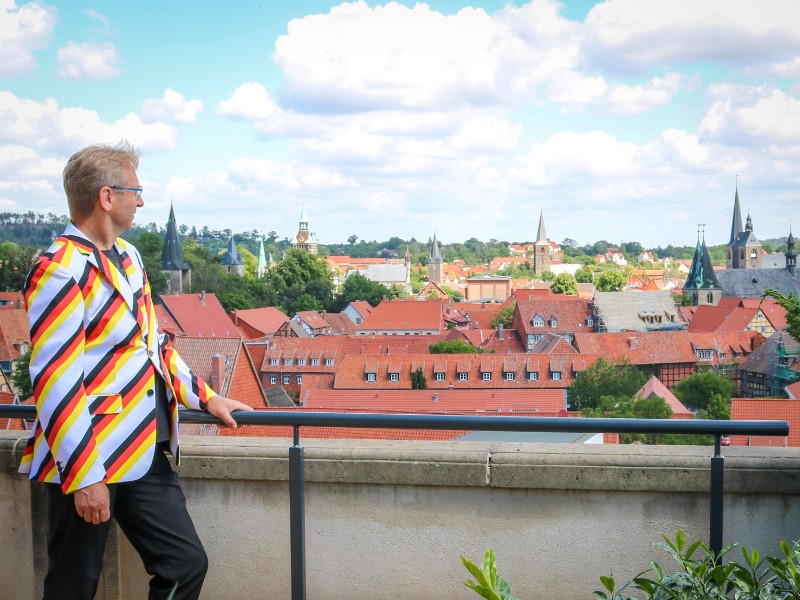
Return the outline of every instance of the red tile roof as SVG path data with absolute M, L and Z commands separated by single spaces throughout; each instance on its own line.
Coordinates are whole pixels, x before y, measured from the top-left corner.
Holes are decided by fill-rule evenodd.
M 363 322 L 355 327 L 358 332 L 402 332 L 413 331 L 426 332 L 431 331 L 440 333 L 444 330 L 443 301 L 439 300 L 394 300 L 381 302 Z
M 214 294 L 210 293 L 200 293 L 202 294 L 162 295 L 159 300 L 188 337 L 215 337 L 242 338 L 241 333 L 230 319 Z
M 344 355 L 359 354 L 425 354 L 429 352 L 429 346 L 440 341 L 445 338 L 446 334 L 428 336 L 426 335 L 405 336 L 369 334 L 371 335 L 364 335 L 348 336 L 344 342 L 342 349 Z
M 230 317 L 246 339 L 255 339 L 267 336 L 275 333 L 281 325 L 290 318 L 275 307 L 263 307 L 254 309 L 235 310 L 230 313 Z
M 184 336 L 186 334 L 167 311 L 164 306 L 160 304 L 156 304 L 154 308 L 158 324 L 158 329 L 160 333 L 167 334 L 172 339 L 178 336 Z
M 351 335 L 355 334 L 355 324 L 346 313 L 327 313 L 324 317 L 325 321 L 329 324 L 331 334 L 338 334 Z
M 656 377 L 652 376 L 640 390 L 634 395 L 634 399 L 647 399 L 655 396 L 663 399 L 673 412 L 672 418 L 693 418 L 694 414 L 684 406 L 674 394 Z
M 709 360 L 702 360 L 706 364 L 722 364 L 734 362 L 740 363 L 744 361 L 748 355 L 761 345 L 765 340 L 764 336 L 759 333 L 751 331 L 738 331 L 734 332 L 696 333 L 689 332 L 688 336 L 693 350 L 713 350 L 713 357 Z
M 14 291 L 12 292 L 0 292 L 0 308 L 19 309 L 25 309 L 24 298 L 21 292 Z
M 653 331 L 651 332 L 627 332 L 581 333 L 575 335 L 574 345 L 578 352 L 604 356 L 610 360 L 620 360 L 627 359 L 631 364 L 640 365 L 679 363 L 697 363 L 698 359 L 691 347 L 688 331 Z
M 731 406 L 731 420 L 784 420 L 789 421 L 789 439 L 777 436 L 754 436 L 750 437 L 737 435 L 731 436 L 732 446 L 745 446 L 800 447 L 800 402 L 792 399 L 755 399 L 733 398 Z
M 800 381 L 799 381 L 792 384 L 788 385 L 785 389 L 790 399 L 800 400 Z
M 522 335 L 529 335 L 547 333 L 564 333 L 575 334 L 579 332 L 594 331 L 594 327 L 589 327 L 588 322 L 592 316 L 589 300 L 575 296 L 554 295 L 546 298 L 537 298 L 529 300 L 519 300 L 511 327 L 519 330 Z M 546 321 L 544 327 L 533 327 L 532 320 L 539 315 Z M 551 327 L 550 321 L 554 317 L 557 322 L 556 327 Z
M 22 345 L 27 345 L 29 349 L 31 344 L 28 318 L 27 313 L 24 309 L 12 308 L 5 308 L 0 313 L 0 361 L 15 361 L 22 357 Z
M 219 391 L 220 395 L 237 399 L 255 408 L 266 407 L 266 399 L 263 394 L 257 369 L 252 363 L 241 338 L 199 338 L 183 336 L 175 339 L 173 346 L 194 373 L 204 379 L 207 383 L 212 384 L 212 357 L 219 355 L 224 359 L 224 379 Z

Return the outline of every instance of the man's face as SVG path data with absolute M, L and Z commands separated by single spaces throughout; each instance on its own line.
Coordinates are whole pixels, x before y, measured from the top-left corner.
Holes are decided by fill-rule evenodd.
M 133 226 L 134 217 L 137 208 L 144 205 L 141 195 L 137 192 L 132 190 L 112 189 L 112 204 L 111 217 L 118 234 L 128 230 Z M 123 170 L 125 184 L 120 187 L 136 188 L 140 187 L 139 181 L 136 173 L 132 166 L 128 165 Z

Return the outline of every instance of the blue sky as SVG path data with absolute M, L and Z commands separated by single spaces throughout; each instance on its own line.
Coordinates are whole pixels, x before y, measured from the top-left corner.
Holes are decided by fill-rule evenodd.
M 0 190 L 0 211 L 67 212 L 59 175 L 69 154 L 89 143 L 128 140 L 141 149 L 145 206 L 136 221 L 164 224 L 172 201 L 180 224 L 294 235 L 303 205 L 321 243 L 344 242 L 352 233 L 363 239 L 428 239 L 435 232 L 444 244 L 474 237 L 522 242 L 535 238 L 540 210 L 553 241 L 639 241 L 647 246 L 695 243 L 700 222 L 708 244 L 727 243 L 737 175 L 743 213 L 752 215 L 756 237 L 767 239 L 800 232 L 800 7 L 796 0 L 647 0 L 492 2 L 235 2 L 199 10 L 193 2 L 0 2 Z

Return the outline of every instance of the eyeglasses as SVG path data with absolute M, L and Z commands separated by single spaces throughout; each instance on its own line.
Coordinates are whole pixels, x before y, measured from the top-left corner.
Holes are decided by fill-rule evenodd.
M 143 191 L 143 187 L 131 187 L 113 186 L 108 186 L 108 187 L 115 190 L 128 191 L 134 191 L 140 198 Z

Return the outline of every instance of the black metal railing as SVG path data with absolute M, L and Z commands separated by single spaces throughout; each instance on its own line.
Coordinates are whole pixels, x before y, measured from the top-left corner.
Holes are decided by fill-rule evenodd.
M 760 436 L 789 436 L 789 421 L 738 421 L 716 420 L 582 418 L 399 414 L 341 413 L 309 412 L 305 410 L 288 410 L 284 411 L 251 411 L 234 413 L 238 425 L 259 425 L 288 426 L 293 428 L 293 443 L 289 450 L 290 534 L 292 600 L 306 600 L 304 449 L 300 443 L 300 427 L 335 427 L 485 431 L 551 432 L 572 433 L 620 433 L 714 435 L 714 453 L 711 458 L 710 473 L 710 509 L 709 548 L 718 555 L 722 551 L 724 458 L 721 454 L 721 437 L 731 435 Z M 0 418 L 34 419 L 35 406 L 0 405 Z M 205 412 L 182 410 L 181 421 L 188 423 L 221 424 L 217 418 Z

